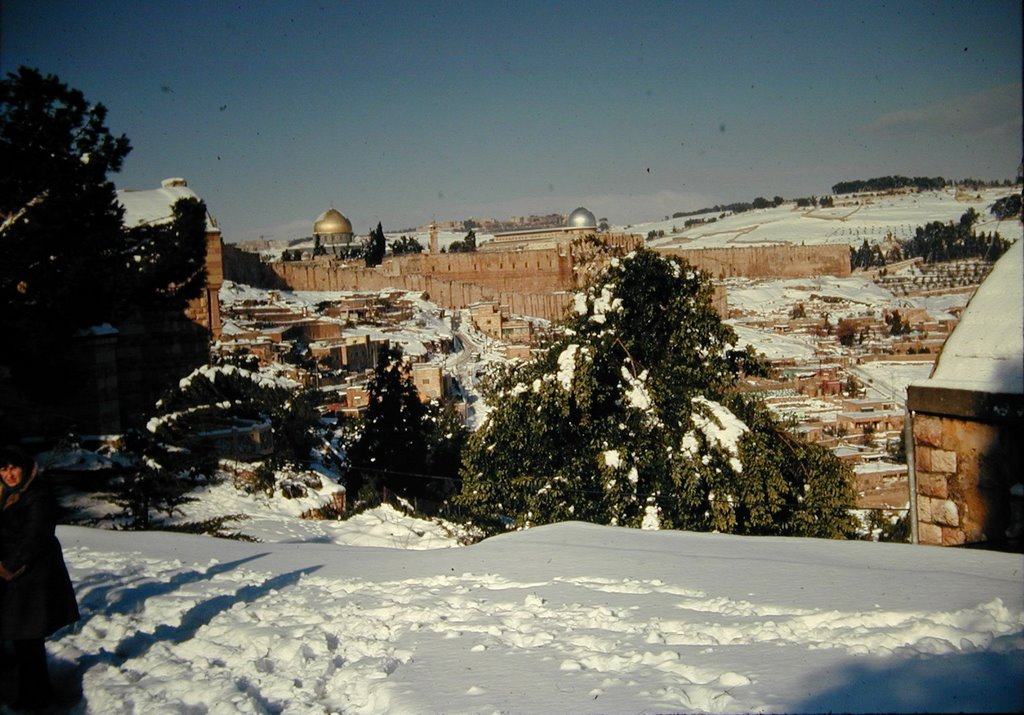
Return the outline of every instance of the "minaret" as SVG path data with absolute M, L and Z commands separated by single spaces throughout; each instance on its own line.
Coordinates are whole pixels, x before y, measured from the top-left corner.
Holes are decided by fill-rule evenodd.
M 430 254 L 438 254 L 438 237 L 436 220 L 432 220 L 430 227 Z

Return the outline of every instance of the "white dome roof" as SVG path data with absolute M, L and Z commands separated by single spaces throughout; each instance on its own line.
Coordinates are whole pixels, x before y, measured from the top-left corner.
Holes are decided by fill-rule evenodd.
M 597 221 L 595 215 L 584 207 L 578 207 L 568 216 L 567 226 L 570 228 L 597 228 Z

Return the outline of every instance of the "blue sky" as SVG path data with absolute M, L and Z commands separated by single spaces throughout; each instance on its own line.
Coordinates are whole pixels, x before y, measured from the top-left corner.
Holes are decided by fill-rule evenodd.
M 313 219 L 332 204 L 350 218 L 360 234 L 380 221 L 389 232 L 437 220 L 569 211 L 582 204 L 614 224 L 660 219 L 676 211 L 773 195 L 793 197 L 827 193 L 837 181 L 895 174 L 1004 179 L 1014 177 L 1021 162 L 1021 6 L 1017 0 L 972 2 L 391 2 L 154 2 L 3 0 L 0 66 L 5 74 L 23 63 L 55 75 L 107 107 L 110 130 L 128 135 L 134 149 L 114 180 L 119 188 L 154 188 L 164 177 L 184 176 L 218 219 L 227 241 L 308 236 Z

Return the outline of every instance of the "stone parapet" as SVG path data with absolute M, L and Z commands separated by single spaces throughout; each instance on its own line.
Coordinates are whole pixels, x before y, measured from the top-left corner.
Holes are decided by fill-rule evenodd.
M 911 392 L 908 407 L 913 411 L 912 426 L 916 502 L 917 538 L 919 543 L 945 546 L 978 545 L 1021 551 L 1019 514 L 1015 517 L 1013 488 L 1024 480 L 1021 434 L 1024 426 L 1013 410 L 992 410 L 993 405 L 1000 406 L 1007 402 L 1004 396 L 953 393 L 929 394 L 924 387 Z M 937 407 L 945 409 L 945 414 L 922 411 L 921 407 Z

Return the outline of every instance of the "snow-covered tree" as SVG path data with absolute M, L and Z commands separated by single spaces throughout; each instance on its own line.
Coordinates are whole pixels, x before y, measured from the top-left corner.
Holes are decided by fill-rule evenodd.
M 319 433 L 319 414 L 315 407 L 318 396 L 314 390 L 295 390 L 255 371 L 232 365 L 200 367 L 183 380 L 158 403 L 156 414 L 149 420 L 148 429 L 163 442 L 194 449 L 200 434 L 232 424 L 235 420 L 270 421 L 273 430 L 274 450 L 269 460 L 277 465 L 295 461 L 300 464 L 309 461 L 311 449 L 322 439 Z
M 647 528 L 678 528 L 734 532 L 841 536 L 851 533 L 852 523 L 845 514 L 853 499 L 848 472 L 827 452 L 799 443 L 777 424 L 766 410 L 733 394 L 736 335 L 714 312 L 709 280 L 681 260 L 642 250 L 611 262 L 586 291 L 577 295 L 563 334 L 538 361 L 507 367 L 491 375 L 484 396 L 493 407 L 485 424 L 470 438 L 462 467 L 463 488 L 456 502 L 484 527 L 525 526 L 569 519 Z
M 130 148 L 126 137 L 113 137 L 104 124 L 106 109 L 100 104 L 88 104 L 81 92 L 69 88 L 53 76 L 42 76 L 38 71 L 22 68 L 0 81 L 0 299 L 0 326 L 7 342 L 20 348 L 5 357 L 16 362 L 12 368 L 20 379 L 31 380 L 39 377 L 35 368 L 51 349 L 53 341 L 64 340 L 75 331 L 109 320 L 120 287 L 118 282 L 100 279 L 117 272 L 124 233 L 122 225 L 123 212 L 106 174 L 118 171 Z M 51 345 L 39 346 L 43 336 L 54 336 Z
M 8 345 L 18 346 L 0 358 L 19 394 L 24 393 L 40 413 L 60 424 L 67 397 L 76 387 L 69 342 L 79 331 L 106 323 L 117 325 L 120 318 L 139 310 L 182 306 L 202 288 L 205 272 L 205 209 L 200 201 L 178 202 L 172 223 L 127 231 L 123 225 L 123 210 L 107 174 L 119 171 L 131 147 L 125 136 L 114 137 L 105 125 L 105 106 L 88 102 L 80 91 L 68 87 L 56 77 L 23 67 L 0 80 L 0 331 Z

